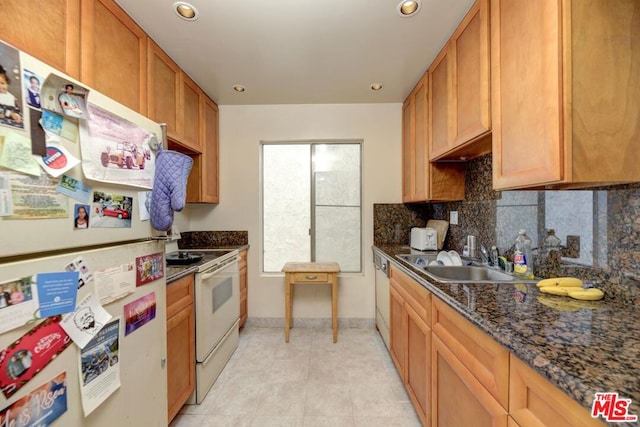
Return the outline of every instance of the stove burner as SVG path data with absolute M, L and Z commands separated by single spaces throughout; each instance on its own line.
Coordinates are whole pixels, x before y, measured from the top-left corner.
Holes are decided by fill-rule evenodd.
M 200 261 L 204 256 L 204 254 L 200 252 L 180 252 L 178 253 L 166 254 L 166 261 L 168 265 L 183 265 L 192 264 Z

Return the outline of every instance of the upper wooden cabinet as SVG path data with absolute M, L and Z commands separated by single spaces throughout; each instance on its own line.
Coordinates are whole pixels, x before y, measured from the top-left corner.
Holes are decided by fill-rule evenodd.
M 451 82 L 450 49 L 448 43 L 437 57 L 428 70 L 429 77 L 429 138 L 430 142 L 429 147 L 429 159 L 436 159 L 440 154 L 446 153 L 451 148 L 451 119 L 452 113 L 451 109 L 452 93 Z
M 419 82 L 405 101 L 403 107 L 403 202 L 443 201 L 454 200 L 462 200 L 464 196 L 464 164 L 448 163 L 438 164 L 429 162 L 428 155 L 428 72 Z
M 179 140 L 178 127 L 178 119 L 177 108 L 180 89 L 180 68 L 152 39 L 148 38 L 148 117 L 159 123 L 165 123 L 167 126 L 167 135 L 169 139 L 175 140 Z
M 543 0 L 528 2 L 517 0 L 491 0 L 491 53 L 494 189 L 534 188 L 574 188 L 613 183 L 640 181 L 640 152 L 637 148 L 640 140 L 640 54 L 640 3 L 636 0 L 604 1 Z
M 179 142 L 196 152 L 202 152 L 201 132 L 202 128 L 202 121 L 201 112 L 204 102 L 204 94 L 197 84 L 191 80 L 184 72 L 180 72 L 180 96 L 178 104 L 178 133 L 180 137 Z
M 137 112 L 146 115 L 147 111 L 147 34 L 112 0 L 96 0 L 81 2 L 81 47 L 80 51 L 81 63 L 80 79 L 84 83 Z M 46 13 L 46 7 L 38 13 Z
M 179 151 L 184 151 L 192 153 L 202 153 L 202 119 L 201 115 L 205 96 L 203 92 L 157 44 L 149 38 L 148 43 L 148 115 L 154 121 L 167 124 L 167 135 L 172 144 L 180 144 L 175 148 Z
M 214 101 L 205 96 L 204 99 L 203 135 L 202 139 L 203 143 L 204 169 L 202 179 L 203 184 L 202 195 L 203 202 L 212 203 L 219 203 L 219 121 L 218 107 Z
M 201 133 L 200 140 L 202 140 L 202 154 L 190 154 L 194 161 L 187 185 L 187 202 L 194 203 L 219 203 L 219 155 L 218 132 L 218 107 L 211 99 L 202 95 L 200 114 L 201 116 L 199 129 Z
M 3 22 L 0 28 L 0 39 L 33 56 L 76 79 L 80 79 L 80 0 L 32 0 L 27 2 L 19 0 L 3 0 L 0 4 L 0 13 L 3 17 Z
M 490 99 L 489 34 L 489 0 L 477 0 L 467 14 L 429 69 L 429 84 L 430 160 L 455 160 L 472 158 L 490 152 L 491 148 L 490 134 L 491 130 Z
M 427 74 L 417 85 L 403 105 L 403 202 L 421 201 L 427 200 L 428 182 L 426 175 L 428 167 L 427 138 Z

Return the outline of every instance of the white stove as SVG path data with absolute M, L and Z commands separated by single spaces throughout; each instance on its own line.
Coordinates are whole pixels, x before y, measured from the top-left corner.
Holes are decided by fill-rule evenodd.
M 238 250 L 222 249 L 211 250 L 201 249 L 193 250 L 173 252 L 166 255 L 167 263 L 174 263 L 191 268 L 197 268 L 195 275 L 195 293 L 194 304 L 195 314 L 196 358 L 194 362 L 196 366 L 196 387 L 187 404 L 200 404 L 203 400 L 235 350 L 238 344 L 240 307 L 239 289 Z

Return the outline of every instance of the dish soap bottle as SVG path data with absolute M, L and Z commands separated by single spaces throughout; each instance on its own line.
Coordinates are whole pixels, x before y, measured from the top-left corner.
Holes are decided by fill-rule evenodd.
M 533 268 L 532 241 L 526 234 L 526 230 L 521 229 L 515 241 L 515 250 L 513 258 L 514 266 L 514 272 L 516 275 L 526 279 L 534 279 Z

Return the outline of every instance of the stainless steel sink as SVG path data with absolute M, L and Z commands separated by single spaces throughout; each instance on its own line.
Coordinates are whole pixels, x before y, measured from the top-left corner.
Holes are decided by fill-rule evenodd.
M 436 260 L 437 255 L 435 254 L 396 254 L 396 257 L 410 264 L 413 268 L 426 274 L 433 279 L 445 283 L 502 283 L 535 283 L 537 280 L 523 280 L 510 274 L 501 271 L 484 265 L 450 266 L 438 265 L 429 265 L 431 261 Z
M 440 281 L 449 281 L 458 283 L 471 282 L 512 282 L 516 280 L 514 276 L 485 266 L 426 266 L 423 270 L 429 275 Z

